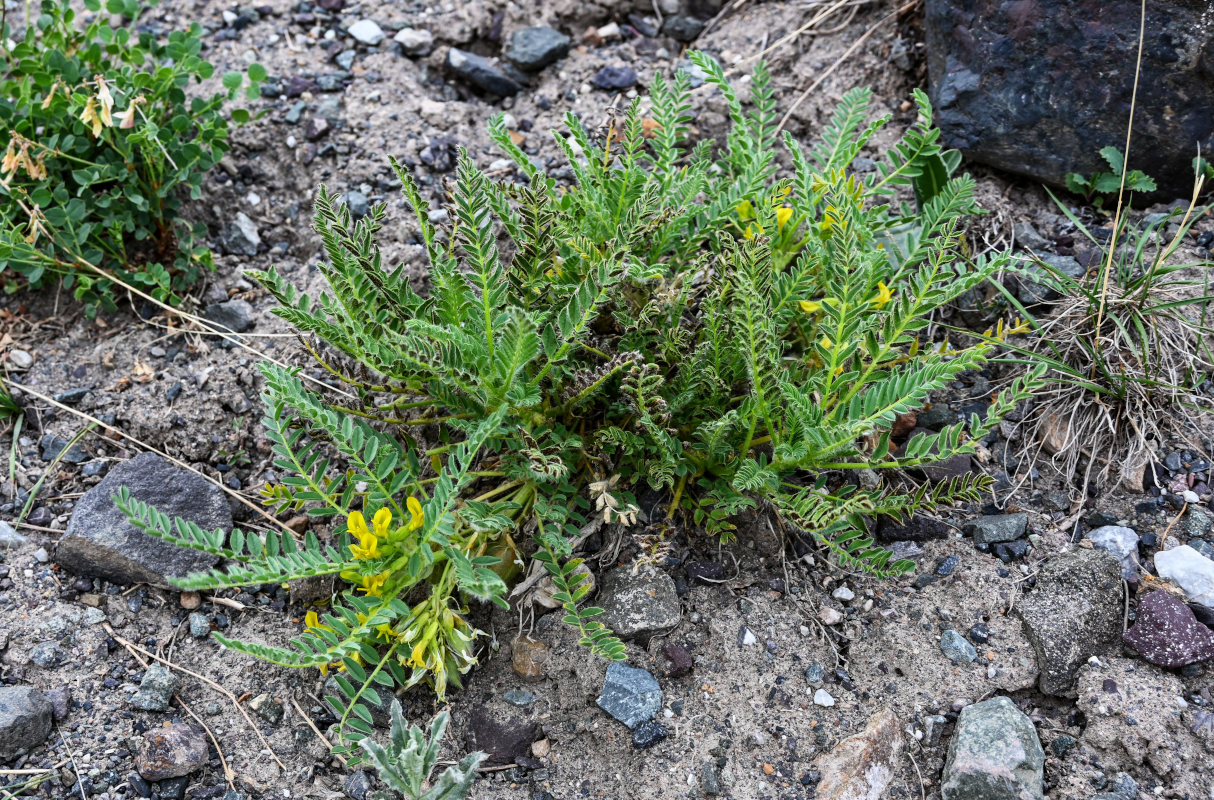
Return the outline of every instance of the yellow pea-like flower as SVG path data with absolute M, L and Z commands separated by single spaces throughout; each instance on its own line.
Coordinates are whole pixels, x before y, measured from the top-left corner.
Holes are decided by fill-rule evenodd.
M 793 208 L 781 207 L 776 212 L 777 225 L 779 230 L 782 231 L 790 220 L 793 214 Z
M 350 545 L 351 556 L 357 560 L 368 560 L 379 556 L 378 539 L 372 531 L 368 529 L 365 519 L 361 512 L 354 511 L 350 514 L 347 520 L 347 526 L 352 535 L 358 539 L 359 543 Z
M 880 308 L 892 301 L 893 293 L 883 282 L 878 282 L 878 295 L 871 301 L 874 307 Z
M 424 512 L 421 504 L 415 497 L 409 497 L 406 502 L 407 509 L 411 515 L 411 519 L 407 527 L 410 532 L 421 528 L 424 523 Z
M 799 302 L 799 306 L 802 311 L 807 314 L 814 314 L 822 310 L 822 303 L 815 301 L 811 301 L 803 300 Z

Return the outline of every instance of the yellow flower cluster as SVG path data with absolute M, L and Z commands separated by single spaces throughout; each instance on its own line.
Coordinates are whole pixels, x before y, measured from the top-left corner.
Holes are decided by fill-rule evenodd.
M 363 514 L 357 511 L 350 513 L 347 519 L 347 529 L 357 541 L 349 546 L 352 559 L 357 562 L 375 562 L 395 550 L 394 543 L 400 538 L 421 528 L 424 523 L 424 514 L 421 504 L 416 498 L 411 497 L 405 502 L 411 519 L 407 524 L 396 530 L 392 530 L 393 515 L 389 508 L 381 508 L 372 516 L 372 524 L 369 528 Z M 380 596 L 390 576 L 390 570 L 386 569 L 368 574 L 361 569 L 350 569 L 341 571 L 341 577 L 359 586 L 369 595 Z

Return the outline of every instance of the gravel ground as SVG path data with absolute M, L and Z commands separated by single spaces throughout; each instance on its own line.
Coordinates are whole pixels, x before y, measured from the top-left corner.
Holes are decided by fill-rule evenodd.
M 454 761 L 472 746 L 504 754 L 473 790 L 473 798 L 849 797 L 830 784 L 835 749 L 889 709 L 897 724 L 872 727 L 898 754 L 884 763 L 877 747 L 857 759 L 888 771 L 881 798 L 937 798 L 962 709 L 1004 695 L 1029 718 L 1044 749 L 1044 796 L 1062 799 L 1112 792 L 1125 772 L 1144 796 L 1214 798 L 1214 722 L 1209 662 L 1175 669 L 1153 666 L 1119 641 L 1140 597 L 1162 584 L 1151 563 L 1157 550 L 1205 543 L 1211 426 L 1200 418 L 1157 452 L 1164 488 L 1074 500 L 1047 460 L 1021 466 L 1032 478 L 1017 490 L 888 535 L 919 562 L 915 575 L 886 583 L 841 570 L 791 532 L 755 522 L 727 549 L 688 529 L 674 538 L 643 591 L 659 592 L 678 625 L 641 633 L 628 644 L 628 663 L 655 675 L 663 694 L 651 743 L 596 707 L 606 672 L 555 614 L 486 612 L 478 624 L 492 636 L 465 688 L 448 697 L 454 721 L 443 757 Z M 382 786 L 331 757 L 315 731 L 331 736 L 321 675 L 277 668 L 222 649 L 205 634 L 213 630 L 274 644 L 300 630 L 303 611 L 280 586 L 204 598 L 74 576 L 53 563 L 54 549 L 80 496 L 139 447 L 101 428 L 82 439 L 71 464 L 48 462 L 85 423 L 33 393 L 50 396 L 190 465 L 253 501 L 270 465 L 268 443 L 259 428 L 257 354 L 201 334 L 132 298 L 131 310 L 89 322 L 62 296 L 51 293 L 0 299 L 0 330 L 10 338 L 6 368 L 28 410 L 2 520 L 47 472 L 21 536 L 0 547 L 0 681 L 50 692 L 57 705 L 49 734 L 0 767 L 54 771 L 31 795 L 103 797 L 372 797 Z M 505 110 L 529 153 L 555 167 L 559 155 L 548 134 L 570 110 L 597 127 L 633 92 L 594 88 L 604 66 L 635 70 L 637 89 L 681 64 L 686 43 L 652 30 L 658 8 L 669 32 L 688 37 L 677 2 L 407 3 L 391 5 L 276 0 L 254 8 L 169 0 L 140 22 L 159 31 L 198 21 L 211 30 L 205 55 L 222 71 L 256 61 L 265 65 L 279 94 L 251 103 L 256 121 L 236 132 L 234 147 L 189 213 L 210 226 L 217 249 L 239 211 L 255 224 L 261 243 L 253 257 L 217 251 L 217 270 L 197 292 L 197 308 L 224 302 L 250 325 L 245 342 L 268 357 L 303 366 L 297 345 L 241 271 L 275 264 L 292 282 L 315 290 L 320 246 L 309 226 L 309 202 L 322 182 L 352 204 L 386 202 L 391 213 L 382 238 L 385 260 L 424 269 L 386 160 L 392 154 L 412 167 L 433 199 L 441 196 L 455 146 L 465 146 L 485 169 L 499 159 L 485 132 L 489 115 Z M 872 146 L 879 151 L 911 120 L 908 93 L 923 82 L 921 37 L 913 13 L 892 20 L 829 75 L 792 113 L 787 130 L 810 139 L 846 89 L 867 84 L 895 123 Z M 449 48 L 495 57 L 516 28 L 551 25 L 572 38 L 569 55 L 535 73 L 518 95 L 500 100 L 471 87 L 447 68 Z M 896 3 L 876 2 L 831 18 L 768 55 L 783 111 Z M 969 231 L 975 247 L 1008 246 L 1028 222 L 1062 255 L 1075 240 L 1041 188 L 978 169 L 980 203 L 990 212 Z M 808 2 L 741 3 L 694 40 L 729 68 L 789 36 L 818 12 Z M 1096 553 L 1086 533 L 1118 522 L 1137 536 L 1135 580 L 1075 594 L 1049 565 Z M 1055 694 L 1042 692 L 1044 664 L 1024 607 L 1043 602 L 1094 640 Z M 193 724 L 190 744 L 208 751 L 186 775 L 145 782 L 150 764 L 136 760 L 169 723 Z M 640 554 L 636 533 L 605 529 L 590 557 L 601 584 L 631 577 Z M 179 701 L 158 712 L 136 696 L 153 654 L 176 669 Z M 988 399 L 998 373 L 971 374 L 933 402 L 937 420 Z M 986 443 L 975 463 L 1010 488 L 1019 447 L 1013 425 Z M 1024 513 L 1026 523 L 1010 541 L 976 545 L 975 518 Z M 699 91 L 695 127 L 704 136 L 718 135 L 726 125 L 721 98 Z M 424 721 L 440 708 L 425 689 L 402 697 L 409 718 Z M 378 45 L 359 44 L 346 30 L 370 19 L 386 34 Z M 1086 620 L 1104 614 L 1116 624 L 1112 640 L 1090 632 Z M 618 593 L 598 602 L 623 615 L 634 601 Z M 0 787 L 20 785 L 34 775 L 0 771 Z M 706 0 L 685 6 L 707 20 L 720 8 Z M 1199 495 L 1183 513 L 1174 503 L 1181 488 Z M 252 513 L 233 500 L 238 522 Z M 184 744 L 169 759 L 190 760 Z

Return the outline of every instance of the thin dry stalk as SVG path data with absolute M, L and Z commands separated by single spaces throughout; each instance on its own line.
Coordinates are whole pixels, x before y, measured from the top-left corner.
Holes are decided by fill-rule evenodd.
M 131 651 L 136 651 L 141 654 L 157 661 L 172 669 L 179 671 L 205 683 L 228 698 L 244 718 L 249 727 L 259 738 L 271 756 L 283 771 L 287 772 L 287 767 L 278 757 L 261 731 L 249 716 L 246 710 L 234 694 L 221 685 L 206 677 L 170 661 L 130 642 L 116 633 L 108 623 L 103 623 L 103 627 L 113 639 Z

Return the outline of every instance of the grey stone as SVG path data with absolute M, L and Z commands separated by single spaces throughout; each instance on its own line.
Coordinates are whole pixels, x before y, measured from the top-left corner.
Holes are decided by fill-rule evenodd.
M 1208 541 L 1203 539 L 1191 539 L 1187 544 L 1202 556 L 1210 560 L 1214 560 L 1214 545 Z
M 165 712 L 169 709 L 171 699 L 180 687 L 180 680 L 167 668 L 158 664 L 152 664 L 148 668 L 138 690 L 130 699 L 130 704 L 136 708 L 147 711 Z
M 965 525 L 963 530 L 972 536 L 975 543 L 984 544 L 1013 541 L 1023 536 L 1027 528 L 1028 518 L 1027 513 L 1015 513 L 1011 514 L 983 516 Z
M 372 20 L 366 19 L 362 19 L 357 21 L 348 28 L 347 33 L 359 42 L 371 46 L 377 45 L 385 38 L 385 34 L 380 26 Z
M 636 72 L 631 67 L 621 66 L 605 66 L 596 73 L 591 82 L 595 87 L 610 91 L 624 91 L 635 86 L 638 79 Z
M 315 114 L 310 116 L 305 126 L 304 135 L 307 140 L 311 142 L 315 142 L 328 135 L 333 126 L 327 117 L 322 114 Z
M 940 640 L 940 647 L 943 653 L 954 663 L 969 663 L 974 661 L 977 657 L 976 649 L 956 630 L 950 629 L 945 631 Z
M 57 458 L 64 463 L 79 464 L 89 460 L 89 456 L 79 442 L 71 443 L 65 438 L 45 433 L 40 440 L 41 456 L 44 461 L 52 462 Z
M 627 666 L 620 662 L 613 662 L 608 665 L 601 695 L 597 700 L 597 705 L 613 717 L 632 729 L 652 718 L 660 711 L 662 702 L 662 691 L 656 679 L 647 670 Z
M 970 159 L 1062 187 L 1068 173 L 1092 174 L 1110 169 L 1098 151 L 1107 146 L 1123 147 L 1135 79 L 1148 92 L 1138 91 L 1136 114 L 1152 123 L 1135 132 L 1129 165 L 1154 177 L 1165 197 L 1188 197 L 1193 186 L 1192 156 L 1214 149 L 1214 131 L 1208 111 L 1214 107 L 1214 71 L 1209 68 L 1209 54 L 1214 46 L 1214 27 L 1200 22 L 1208 5 L 1200 0 L 1159 0 L 1148 7 L 1141 73 L 1136 79 L 1134 55 L 1139 34 L 1139 3 L 1134 0 L 1110 0 L 1085 7 L 1082 24 L 1076 24 L 1076 4 L 1070 0 L 1038 0 L 1029 4 L 1009 0 L 927 0 L 924 21 L 930 93 L 944 144 L 959 148 Z M 1125 58 L 1121 68 L 1109 70 L 1109 54 L 1115 50 Z
M 520 29 L 512 32 L 504 56 L 519 69 L 532 72 L 538 71 L 564 57 L 568 54 L 571 42 L 569 37 L 550 27 L 539 26 Z
M 224 224 L 220 233 L 220 245 L 226 253 L 234 255 L 253 256 L 257 255 L 261 242 L 256 224 L 243 212 L 238 211 L 232 220 Z
M 689 43 L 695 40 L 700 34 L 704 27 L 704 23 L 692 16 L 683 14 L 678 14 L 665 18 L 662 27 L 662 33 L 680 42 Z
M 1158 576 L 1171 580 L 1183 589 L 1189 601 L 1214 609 L 1214 560 L 1205 557 L 1187 544 L 1169 550 L 1156 552 L 1154 562 Z
M 929 715 L 924 718 L 924 732 L 923 745 L 927 747 L 934 747 L 939 745 L 941 741 L 943 730 L 948 721 L 946 717 L 941 715 Z
M 167 726 L 156 728 L 146 733 L 136 752 L 135 764 L 139 774 L 147 781 L 159 781 L 188 775 L 202 768 L 207 763 L 208 749 L 207 742 L 204 734 L 183 723 L 175 723 Z
M 536 699 L 535 695 L 528 690 L 515 688 L 507 691 L 503 694 L 503 698 L 512 705 L 519 707 L 524 707 L 533 703 Z
M 30 686 L 0 686 L 0 763 L 14 758 L 21 750 L 28 750 L 42 743 L 48 735 L 52 727 L 53 711 L 52 703 L 40 692 Z
M 942 775 L 941 793 L 943 800 L 1042 800 L 1043 778 L 1044 752 L 1033 724 L 1008 698 L 1001 696 L 968 706 L 961 711 Z
M 267 693 L 263 693 L 249 700 L 249 707 L 264 720 L 272 725 L 276 725 L 282 720 L 284 713 L 284 708 L 282 703 Z
M 651 748 L 669 736 L 669 731 L 665 726 L 658 722 L 650 720 L 644 722 L 637 726 L 633 733 L 632 740 L 635 749 L 642 750 Z
M 50 689 L 43 693 L 47 700 L 51 703 L 53 719 L 57 722 L 61 722 L 66 719 L 70 711 L 72 695 L 70 688 L 63 686 Z
M 373 779 L 364 770 L 357 770 L 349 775 L 344 784 L 344 790 L 347 796 L 355 800 L 365 800 L 373 785 Z
M 1013 233 L 1016 244 L 1024 249 L 1036 252 L 1040 252 L 1046 249 L 1050 243 L 1042 236 L 1038 232 L 1030 222 L 1020 222 L 1013 225 Z
M 20 534 L 7 522 L 0 521 L 0 547 L 6 548 L 19 546 L 24 544 L 28 541 L 27 537 Z
M 1190 505 L 1181 523 L 1187 538 L 1196 538 L 1205 537 L 1214 527 L 1214 517 L 1198 507 Z
M 126 487 L 134 498 L 150 504 L 169 517 L 180 516 L 197 524 L 205 530 L 231 530 L 232 524 L 231 511 L 223 492 L 202 477 L 179 468 L 154 453 L 143 453 L 112 468 L 107 476 L 78 501 L 66 532 L 57 545 L 56 561 L 68 571 L 124 584 L 143 583 L 167 587 L 171 579 L 210 568 L 217 563 L 218 557 L 172 544 L 150 536 L 137 529 L 114 504 L 113 497 L 121 487 Z
M 32 366 L 34 362 L 34 356 L 24 350 L 16 349 L 10 351 L 7 363 L 15 370 L 25 370 Z
M 647 565 L 634 572 L 629 566 L 619 567 L 603 575 L 598 604 L 605 610 L 600 620 L 619 636 L 627 638 L 647 637 L 660 631 L 675 627 L 681 620 L 680 605 L 674 582 L 667 574 Z
M 429 54 L 433 47 L 434 37 L 430 30 L 417 28 L 407 28 L 400 30 L 392 39 L 401 45 L 404 54 L 411 57 L 421 57 Z
M 194 612 L 189 615 L 189 629 L 192 636 L 196 638 L 205 638 L 209 636 L 211 632 L 210 621 L 207 615 L 200 612 Z
M 343 198 L 347 207 L 348 207 L 354 220 L 359 220 L 366 216 L 370 210 L 370 202 L 366 195 L 358 191 L 350 191 L 345 194 Z
M 1049 561 L 1038 573 L 1036 586 L 1015 606 L 1030 642 L 1035 650 L 1040 674 L 1040 690 L 1046 694 L 1065 695 L 1073 692 L 1076 670 L 1098 650 L 1120 638 L 1122 618 L 1122 590 L 1121 566 L 1115 557 L 1101 550 L 1078 550 Z
M 352 50 L 345 50 L 338 54 L 334 60 L 344 71 L 349 71 L 352 67 L 358 51 Z
M 219 330 L 225 333 L 239 333 L 247 331 L 254 327 L 256 318 L 254 309 L 248 302 L 242 299 L 235 299 L 222 302 L 209 304 L 205 308 L 203 316 Z
M 487 58 L 452 47 L 448 51 L 445 65 L 463 81 L 477 88 L 501 97 L 511 96 L 522 90 L 522 85 L 507 75 Z
M 56 642 L 50 641 L 44 641 L 33 647 L 30 653 L 30 660 L 38 666 L 44 669 L 52 669 L 64 663 L 65 657 L 62 650 Z
M 1122 568 L 1122 575 L 1125 580 L 1133 581 L 1137 578 L 1138 570 L 1137 550 L 1139 538 L 1136 532 L 1130 528 L 1119 526 L 1103 526 L 1088 533 L 1087 537 L 1096 548 L 1110 553 L 1119 560 Z
M 700 777 L 700 787 L 706 796 L 717 796 L 722 794 L 722 789 L 718 772 L 714 763 L 706 763 L 701 766 Z

